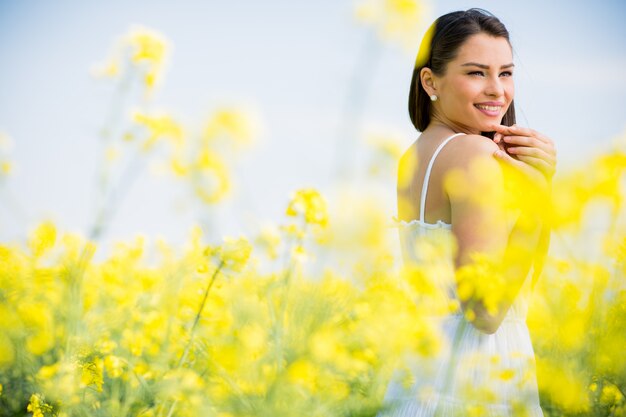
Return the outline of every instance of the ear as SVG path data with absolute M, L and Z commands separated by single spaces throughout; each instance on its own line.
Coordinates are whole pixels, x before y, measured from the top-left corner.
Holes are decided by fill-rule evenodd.
M 420 81 L 422 86 L 426 92 L 429 96 L 437 93 L 436 85 L 435 84 L 434 75 L 431 69 L 427 67 L 423 67 L 420 72 Z

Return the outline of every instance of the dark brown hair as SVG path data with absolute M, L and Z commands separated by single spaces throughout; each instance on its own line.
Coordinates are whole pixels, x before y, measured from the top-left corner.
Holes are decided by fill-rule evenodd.
M 441 76 L 445 74 L 447 64 L 455 58 L 461 45 L 471 36 L 480 33 L 485 33 L 492 36 L 505 38 L 510 46 L 509 32 L 499 19 L 484 9 L 473 8 L 466 11 L 457 11 L 446 14 L 438 18 L 427 32 L 419 51 L 412 77 L 408 103 L 410 117 L 415 127 L 420 131 L 425 131 L 431 120 L 431 100 L 421 84 L 420 75 L 422 68 L 427 67 L 436 75 Z M 515 115 L 514 102 L 512 101 L 501 122 L 503 124 L 509 126 L 515 123 Z M 482 132 L 487 136 L 492 137 L 493 132 Z

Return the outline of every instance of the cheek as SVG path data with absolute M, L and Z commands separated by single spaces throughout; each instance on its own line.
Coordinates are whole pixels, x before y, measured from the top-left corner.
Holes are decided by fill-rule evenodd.
M 510 85 L 505 86 L 505 89 L 506 93 L 511 100 L 513 99 L 515 92 L 515 86 L 512 80 L 511 81 L 509 84 Z
M 456 81 L 451 87 L 456 102 L 461 105 L 471 104 L 476 96 L 476 95 L 480 93 L 480 86 L 470 81 L 471 80 L 462 79 Z

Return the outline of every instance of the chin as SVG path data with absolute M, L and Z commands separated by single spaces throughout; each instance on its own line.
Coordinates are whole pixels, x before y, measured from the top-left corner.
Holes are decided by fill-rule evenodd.
M 489 127 L 492 125 L 497 122 L 493 121 L 495 122 L 486 123 L 486 122 L 477 123 L 469 125 L 470 129 L 480 132 L 489 132 L 494 130 Z
M 481 122 L 477 124 L 477 129 L 481 131 L 482 132 L 490 132 L 494 130 L 490 127 L 496 124 L 501 124 L 502 122 L 502 118 L 494 118 L 489 121 L 481 121 Z

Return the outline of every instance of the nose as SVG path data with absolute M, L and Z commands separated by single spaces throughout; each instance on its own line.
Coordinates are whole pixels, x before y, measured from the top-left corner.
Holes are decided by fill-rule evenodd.
M 489 96 L 496 97 L 500 97 L 504 95 L 504 87 L 499 77 L 495 76 L 496 77 L 488 77 L 487 82 L 485 88 L 485 94 Z

